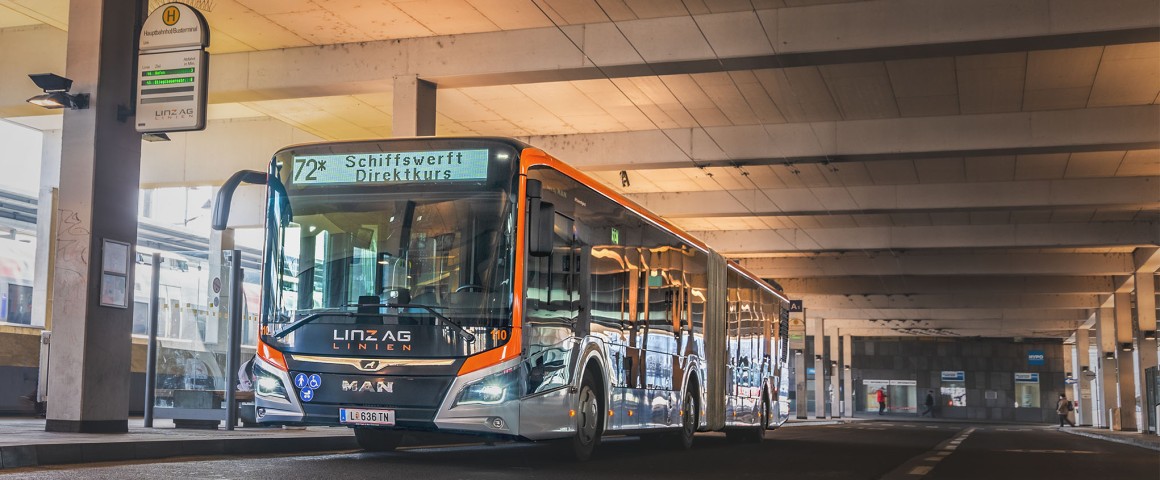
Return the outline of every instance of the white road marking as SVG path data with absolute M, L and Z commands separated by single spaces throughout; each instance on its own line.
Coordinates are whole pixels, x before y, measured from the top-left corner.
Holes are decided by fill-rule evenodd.
M 907 472 L 911 475 L 925 475 L 931 471 L 934 468 L 930 466 L 918 466 Z

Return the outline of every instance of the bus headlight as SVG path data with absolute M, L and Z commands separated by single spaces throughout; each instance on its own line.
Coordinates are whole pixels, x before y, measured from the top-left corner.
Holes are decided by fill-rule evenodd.
M 288 401 L 289 399 L 284 384 L 278 376 L 264 370 L 255 363 L 253 370 L 255 378 L 255 394 L 259 396 L 279 398 Z
M 520 394 L 520 377 L 518 368 L 513 367 L 496 374 L 490 375 L 463 387 L 460 391 L 453 406 L 462 405 L 491 405 L 518 398 Z

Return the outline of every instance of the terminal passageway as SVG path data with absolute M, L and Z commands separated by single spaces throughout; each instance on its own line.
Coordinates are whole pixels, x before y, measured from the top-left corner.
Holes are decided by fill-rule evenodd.
M 1055 427 L 1011 424 L 998 425 L 892 421 L 868 421 L 855 423 L 799 425 L 768 432 L 763 444 L 735 444 L 718 434 L 698 434 L 693 450 L 678 453 L 631 437 L 607 438 L 593 460 L 585 463 L 563 462 L 550 446 L 522 444 L 471 444 L 436 447 L 411 446 L 394 453 L 343 452 L 319 455 L 199 459 L 144 463 L 78 465 L 54 468 L 16 470 L 0 474 L 0 479 L 170 479 L 176 470 L 189 478 L 310 479 L 331 478 L 341 472 L 342 478 L 478 478 L 482 479 L 543 478 L 571 479 L 666 478 L 897 479 L 990 479 L 1107 478 L 1138 479 L 1153 478 L 1160 469 L 1160 457 L 1150 450 L 1058 432 Z

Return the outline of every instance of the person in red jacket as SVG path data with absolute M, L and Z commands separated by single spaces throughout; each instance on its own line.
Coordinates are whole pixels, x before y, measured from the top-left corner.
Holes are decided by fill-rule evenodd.
M 876 394 L 876 398 L 878 405 L 879 409 L 878 414 L 883 415 L 885 411 L 887 403 L 887 396 L 883 388 L 879 388 Z

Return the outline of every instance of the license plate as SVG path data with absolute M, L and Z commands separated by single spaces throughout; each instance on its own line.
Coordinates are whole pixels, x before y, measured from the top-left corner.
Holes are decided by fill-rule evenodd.
M 340 423 L 347 424 L 370 425 L 380 425 L 391 426 L 395 425 L 395 410 L 365 409 L 346 409 L 344 408 L 339 410 Z

